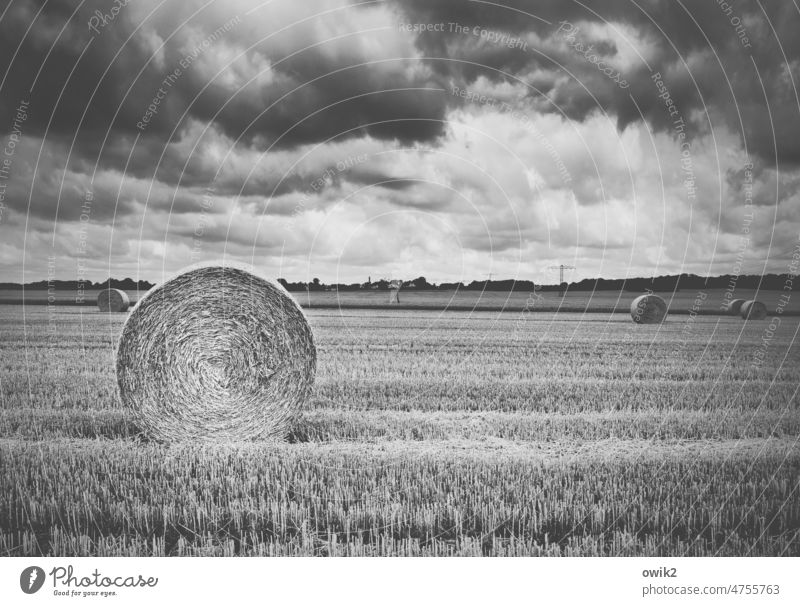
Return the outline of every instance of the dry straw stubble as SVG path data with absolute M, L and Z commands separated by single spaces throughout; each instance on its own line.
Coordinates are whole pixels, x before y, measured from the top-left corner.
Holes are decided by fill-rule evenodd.
M 108 288 L 99 292 L 97 299 L 97 306 L 101 312 L 124 312 L 128 310 L 130 303 L 127 293 L 118 289 Z
M 152 438 L 162 441 L 197 439 L 228 441 L 283 439 L 297 418 L 303 403 L 312 390 L 316 366 L 316 352 L 311 329 L 300 307 L 281 285 L 238 267 L 224 266 L 203 266 L 184 272 L 148 292 L 132 310 L 120 338 L 117 355 L 117 376 L 121 400 L 133 413 L 140 428 Z

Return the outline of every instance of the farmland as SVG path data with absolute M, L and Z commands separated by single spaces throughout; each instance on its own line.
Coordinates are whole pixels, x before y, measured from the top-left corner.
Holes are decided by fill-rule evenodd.
M 91 309 L 0 306 L 0 554 L 19 555 L 800 555 L 800 353 L 797 317 L 783 317 L 777 330 L 766 336 L 769 324 L 719 316 L 670 316 L 662 326 L 636 326 L 626 314 L 526 312 L 312 309 L 308 312 L 318 345 L 318 371 L 315 394 L 286 444 L 159 444 L 144 441 L 116 396 L 113 349 L 126 315 L 103 315 Z
M 407 289 L 400 292 L 400 305 L 389 305 L 388 292 L 379 290 L 294 292 L 293 296 L 305 309 L 387 309 L 471 311 L 550 311 L 592 313 L 629 313 L 631 300 L 639 294 L 626 291 L 572 291 L 563 296 L 556 292 L 512 292 L 469 290 L 420 290 Z M 690 309 L 699 314 L 720 315 L 722 305 L 726 302 L 724 289 L 708 289 L 702 291 L 684 290 L 657 293 L 668 303 L 671 315 L 687 315 Z M 73 290 L 25 290 L 0 289 L 0 304 L 12 304 L 45 305 L 49 300 L 53 306 L 75 305 L 77 292 Z M 795 297 L 781 303 L 782 290 L 756 290 L 736 289 L 736 298 L 762 300 L 772 314 L 782 304 L 783 314 L 800 316 L 800 298 Z M 99 290 L 87 290 L 82 293 L 82 305 L 95 308 Z M 127 290 L 132 305 L 143 295 L 143 291 Z

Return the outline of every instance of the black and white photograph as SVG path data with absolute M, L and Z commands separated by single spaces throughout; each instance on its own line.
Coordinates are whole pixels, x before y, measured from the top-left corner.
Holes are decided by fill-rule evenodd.
M 598 566 L 637 566 L 625 577 L 631 601 L 785 604 L 800 597 L 796 576 L 778 574 L 800 554 L 800 6 L 794 0 L 7 0 L 0 4 L 0 557 L 0 602 L 11 604 L 82 597 L 117 603 L 157 602 L 173 564 L 208 572 L 234 558 L 250 571 L 344 559 L 353 576 L 326 601 L 351 605 L 385 601 L 357 590 L 370 560 L 389 571 L 428 557 L 471 572 L 514 566 Z M 742 558 L 751 574 L 690 583 L 683 562 L 714 562 Z M 414 602 L 411 573 L 396 573 L 387 598 Z M 563 576 L 563 592 L 588 590 L 577 577 Z M 629 597 L 599 592 L 596 603 L 624 604 Z M 505 586 L 488 572 L 473 577 L 496 591 Z M 294 581 L 296 590 L 317 585 L 309 574 Z

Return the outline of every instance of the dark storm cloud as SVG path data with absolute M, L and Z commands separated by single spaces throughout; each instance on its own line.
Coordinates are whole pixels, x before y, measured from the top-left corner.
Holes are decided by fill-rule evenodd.
M 190 117 L 204 122 L 213 119 L 228 135 L 282 148 L 320 141 L 343 132 L 404 141 L 433 140 L 442 133 L 447 97 L 436 90 L 455 79 L 473 82 L 480 74 L 494 80 L 506 79 L 499 71 L 524 79 L 535 69 L 559 75 L 563 63 L 577 79 L 538 79 L 552 103 L 539 106 L 580 121 L 599 108 L 615 116 L 620 127 L 640 119 L 639 110 L 655 127 L 668 130 L 672 121 L 644 63 L 628 66 L 624 75 L 631 87 L 620 89 L 571 48 L 557 45 L 559 22 L 567 21 L 580 28 L 580 37 L 604 56 L 615 57 L 619 43 L 590 35 L 588 24 L 629 24 L 656 46 L 649 66 L 662 74 L 672 99 L 687 120 L 694 110 L 709 110 L 711 117 L 722 115 L 733 128 L 742 123 L 749 151 L 775 163 L 776 147 L 779 162 L 800 163 L 800 114 L 791 77 L 797 76 L 800 47 L 793 28 L 797 20 L 796 8 L 788 3 L 770 3 L 765 17 L 757 5 L 739 3 L 734 14 L 754 38 L 750 50 L 743 47 L 728 16 L 714 0 L 681 5 L 676 2 L 644 2 L 638 7 L 627 0 L 609 0 L 587 4 L 597 15 L 573 1 L 509 2 L 501 6 L 455 0 L 441 2 L 399 1 L 398 23 L 453 23 L 547 41 L 547 48 L 508 48 L 471 35 L 431 32 L 420 33 L 415 40 L 434 76 L 406 69 L 414 60 L 393 57 L 358 66 L 368 58 L 350 50 L 360 43 L 357 35 L 292 53 L 316 42 L 313 30 L 300 28 L 288 49 L 284 38 L 260 43 L 240 21 L 230 26 L 230 39 L 214 39 L 241 52 L 251 43 L 256 45 L 247 53 L 264 61 L 267 81 L 249 74 L 235 91 L 220 78 L 189 66 L 168 90 L 138 143 L 147 147 L 146 153 L 133 153 L 129 170 L 146 171 L 154 147 Z M 140 121 L 166 77 L 187 55 L 184 18 L 198 5 L 156 7 L 152 17 L 144 21 L 127 6 L 97 36 L 86 26 L 96 10 L 109 8 L 103 2 L 88 2 L 76 12 L 63 3 L 14 2 L 0 24 L 0 52 L 11 60 L 0 97 L 0 127 L 8 129 L 20 100 L 31 100 L 30 118 L 26 126 L 31 132 L 78 138 L 79 154 L 94 161 L 105 143 L 103 164 L 123 166 Z M 201 11 L 190 23 L 208 35 L 220 28 L 219 15 Z M 355 26 L 363 9 L 349 8 Z M 707 129 L 701 114 L 694 130 Z
M 46 130 L 55 135 L 74 135 L 80 124 L 79 134 L 92 141 L 100 140 L 112 125 L 116 130 L 134 132 L 137 110 L 134 103 L 123 103 L 125 94 L 140 69 L 146 67 L 136 90 L 132 91 L 132 98 L 145 89 L 152 90 L 152 86 L 162 79 L 146 66 L 148 52 L 134 41 L 128 43 L 118 56 L 117 53 L 134 27 L 123 10 L 113 25 L 102 29 L 102 35 L 93 36 L 87 25 L 93 11 L 105 7 L 99 2 L 87 3 L 72 17 L 73 7 L 65 3 L 47 2 L 40 11 L 41 2 L 14 2 L 0 22 L 0 52 L 4 57 L 13 58 L 8 65 L 0 99 L 0 124 L 8 125 L 10 115 L 19 99 L 29 99 L 31 103 L 31 119 L 27 124 L 30 134 L 41 134 Z M 119 109 L 121 115 L 115 123 L 111 121 Z
M 73 8 L 65 3 L 49 2 L 41 9 L 41 2 L 25 0 L 14 3 L 0 23 L 0 55 L 11 60 L 0 98 L 0 128 L 7 130 L 20 99 L 31 100 L 29 133 L 71 138 L 75 136 L 85 155 L 100 153 L 98 147 L 110 130 L 108 144 L 113 146 L 116 138 L 134 136 L 162 140 L 188 120 L 213 121 L 229 135 L 284 147 L 323 140 L 349 130 L 352 137 L 366 133 L 378 138 L 412 141 L 433 139 L 442 133 L 445 104 L 441 94 L 404 90 L 437 87 L 426 76 L 406 71 L 403 58 L 357 67 L 370 58 L 357 53 L 329 52 L 330 46 L 358 49 L 362 41 L 357 32 L 343 41 L 317 44 L 314 30 L 298 28 L 291 40 L 258 43 L 268 32 L 253 33 L 252 25 L 239 15 L 227 23 L 218 20 L 232 13 L 202 11 L 189 21 L 183 22 L 201 3 L 181 3 L 182 12 L 172 2 L 160 7 L 154 2 L 144 3 L 156 12 L 143 22 L 144 11 L 133 12 L 133 2 L 122 8 L 117 16 L 96 34 L 86 26 L 96 9 L 108 13 L 108 3 L 85 2 L 72 17 Z M 200 48 L 198 57 L 207 58 L 226 49 L 232 63 L 218 77 L 199 66 L 200 60 L 185 61 Z M 252 61 L 234 87 L 225 80 L 239 63 Z M 161 90 L 157 110 L 143 123 L 148 108 Z M 177 68 L 181 75 L 167 86 L 164 79 Z M 104 161 L 119 165 L 122 159 L 113 155 Z M 359 11 L 348 7 L 345 13 L 356 16 Z
M 324 140 L 340 133 L 406 141 L 434 141 L 441 133 L 449 99 L 436 90 L 455 80 L 472 82 L 480 75 L 503 81 L 500 71 L 522 79 L 538 69 L 538 83 L 551 102 L 538 106 L 580 121 L 598 108 L 613 115 L 621 128 L 643 116 L 657 128 L 669 130 L 671 120 L 644 63 L 628 65 L 624 74 L 630 89 L 620 89 L 571 48 L 559 43 L 558 24 L 564 20 L 581 28 L 581 37 L 605 56 L 615 58 L 621 44 L 589 33 L 590 24 L 629 25 L 654 47 L 649 66 L 663 75 L 672 99 L 687 120 L 698 109 L 740 130 L 750 152 L 771 161 L 800 163 L 800 111 L 795 93 L 800 47 L 796 34 L 797 10 L 792 3 L 769 3 L 763 15 L 759 4 L 737 3 L 731 17 L 713 0 L 689 3 L 606 0 L 582 5 L 572 1 L 508 2 L 502 5 L 454 0 L 441 1 L 397 0 L 397 23 L 450 23 L 509 33 L 531 42 L 530 49 L 508 48 L 476 36 L 434 32 L 419 33 L 415 42 L 431 71 L 409 69 L 417 60 L 398 57 L 371 59 L 360 47 L 359 17 L 369 9 L 350 7 L 345 14 L 353 23 L 353 33 L 322 41 L 314 28 L 296 26 L 289 35 L 255 35 L 247 18 L 234 23 L 203 50 L 213 54 L 215 43 L 245 54 L 256 66 L 233 89 L 224 78 L 190 65 L 170 88 L 143 133 L 137 126 L 166 78 L 205 36 L 209 37 L 233 14 L 202 9 L 189 22 L 183 22 L 202 4 L 143 3 L 148 10 L 133 11 L 130 4 L 96 34 L 87 26 L 95 10 L 109 11 L 107 2 L 86 2 L 76 11 L 64 2 L 15 1 L 0 24 L 0 53 L 10 60 L 0 96 L 0 127 L 7 131 L 20 100 L 31 100 L 29 131 L 40 135 L 47 128 L 52 136 L 77 137 L 79 155 L 96 162 L 100 144 L 111 147 L 101 162 L 118 167 L 128 160 L 125 146 L 139 133 L 148 153 L 132 155 L 131 170 L 145 170 L 151 151 L 177 127 L 179 138 L 188 119 L 213 120 L 226 134 L 266 146 L 287 147 Z M 753 40 L 746 49 L 731 23 L 735 16 Z M 705 114 L 695 115 L 695 132 L 707 130 Z M 559 62 L 575 73 L 577 80 L 563 79 Z M 189 39 L 185 31 L 196 27 L 201 34 Z M 532 36 L 545 42 L 546 48 L 536 48 Z
M 65 177 L 62 171 L 44 172 L 36 181 L 30 194 L 23 181 L 15 181 L 8 191 L 8 208 L 23 214 L 55 222 L 78 221 L 82 215 L 88 215 L 93 222 L 110 223 L 132 215 L 139 216 L 146 210 L 155 211 L 167 211 L 173 214 L 193 213 L 200 210 L 205 191 L 186 188 L 171 188 L 141 180 L 125 179 L 120 188 L 120 176 L 114 173 L 97 175 L 93 183 L 88 175 L 69 172 Z
M 116 217 L 126 216 L 138 210 L 135 198 L 119 194 L 116 181 L 98 180 L 93 187 L 89 187 L 89 178 L 71 173 L 65 176 L 59 171 L 44 172 L 36 181 L 31 192 L 21 183 L 10 189 L 9 208 L 32 217 L 37 217 L 57 223 L 65 221 L 76 221 L 84 214 L 90 214 L 93 221 L 109 222 Z
M 204 188 L 213 187 L 217 195 L 263 197 L 306 191 L 317 174 L 285 174 L 277 168 L 248 175 L 246 170 L 229 171 L 220 157 L 254 149 L 285 150 L 304 144 L 368 136 L 405 142 L 434 139 L 443 133 L 446 101 L 436 82 L 409 67 L 408 59 L 375 57 L 360 46 L 371 42 L 358 34 L 363 11 L 345 6 L 341 17 L 353 31 L 340 40 L 325 41 L 310 24 L 326 22 L 324 16 L 315 19 L 316 7 L 287 5 L 289 13 L 274 20 L 254 22 L 241 15 L 253 5 L 236 6 L 218 2 L 205 9 L 205 2 L 162 3 L 146 0 L 130 2 L 95 32 L 88 27 L 97 10 L 109 15 L 109 3 L 91 0 L 76 8 L 66 3 L 26 0 L 13 2 L 0 22 L 0 53 L 9 60 L 0 91 L 0 132 L 9 132 L 21 100 L 29 102 L 22 138 L 29 150 L 25 163 L 20 152 L 7 204 L 14 211 L 57 221 L 78 220 L 86 191 L 95 190 L 94 220 L 107 221 L 142 212 L 143 207 L 189 212 L 198 207 Z M 160 88 L 163 92 L 156 111 L 142 129 L 142 121 Z M 307 25 L 290 27 L 290 34 L 275 37 L 271 31 L 310 17 Z M 165 86 L 165 78 L 179 68 L 181 76 Z M 114 175 L 129 182 L 121 188 L 107 177 Z M 44 150 L 44 160 L 36 164 L 38 149 Z M 179 188 L 170 202 L 168 187 Z M 36 182 L 31 182 L 33 164 L 37 165 Z M 105 173 L 105 179 L 92 183 L 92 178 Z M 141 183 L 154 182 L 151 191 Z M 200 48 L 198 58 L 186 62 Z
M 30 215 L 28 246 L 55 223 L 68 231 L 78 223 L 87 192 L 93 191 L 92 228 L 115 228 L 115 245 L 138 248 L 145 239 L 191 241 L 202 209 L 209 244 L 254 243 L 271 250 L 287 236 L 274 217 L 290 219 L 294 250 L 303 252 L 321 220 L 330 251 L 376 211 L 433 211 L 462 225 L 476 211 L 491 217 L 488 233 L 481 224 L 465 231 L 464 248 L 481 252 L 520 246 L 504 197 L 487 189 L 489 180 L 512 192 L 527 238 L 550 238 L 550 225 L 538 213 L 532 184 L 543 187 L 542 199 L 567 200 L 566 190 L 575 195 L 575 216 L 556 216 L 553 242 L 567 251 L 576 241 L 577 217 L 582 217 L 581 240 L 611 249 L 630 240 L 613 241 L 598 227 L 607 198 L 619 198 L 613 219 L 625 225 L 630 176 L 611 140 L 627 126 L 632 150 L 648 136 L 641 119 L 659 133 L 661 159 L 648 154 L 639 164 L 644 214 L 663 200 L 653 183 L 666 175 L 667 199 L 681 219 L 691 210 L 722 217 L 705 228 L 739 233 L 743 198 L 741 170 L 728 173 L 728 198 L 717 197 L 716 169 L 742 165 L 744 155 L 731 130 L 738 134 L 756 164 L 753 204 L 762 223 L 775 212 L 777 223 L 795 221 L 799 179 L 777 163 L 800 166 L 800 123 L 796 91 L 800 51 L 796 3 L 772 2 L 762 10 L 759 2 L 735 3 L 733 14 L 745 24 L 752 48 L 743 47 L 729 16 L 716 0 L 601 0 L 582 4 L 568 0 L 510 0 L 504 4 L 463 0 L 403 0 L 345 5 L 348 0 L 274 1 L 249 14 L 259 4 L 245 0 L 131 0 L 108 24 L 93 32 L 87 26 L 95 10 L 110 11 L 111 1 L 95 0 L 79 5 L 56 0 L 12 0 L 0 23 L 0 138 L 11 131 L 20 101 L 30 101 L 12 169 L 4 226 Z M 698 182 L 711 183 L 699 188 L 698 204 L 686 210 L 675 164 L 672 118 L 651 76 L 658 71 L 697 143 L 693 149 Z M 453 86 L 472 87 L 512 104 L 547 132 L 552 153 L 513 116 L 450 94 Z M 579 29 L 578 40 L 620 70 L 628 86 L 620 87 L 558 33 L 562 20 Z M 404 31 L 401 24 L 443 22 L 519 38 L 511 48 L 480 35 Z M 449 153 L 451 160 L 376 154 L 393 149 L 395 140 Z M 518 150 L 531 167 L 530 175 L 502 158 L 509 151 Z M 375 249 L 391 243 L 394 226 L 375 230 Z M 370 159 L 339 171 L 338 163 L 363 154 Z M 505 144 L 494 151 L 472 127 Z M 161 87 L 157 110 L 140 127 Z M 644 218 L 635 237 L 648 240 Z M 586 147 L 605 156 L 596 166 Z M 180 76 L 167 86 L 164 79 L 180 67 Z M 209 189 L 215 205 L 201 209 Z M 432 231 L 424 234 L 434 244 L 441 239 Z M 451 155 L 471 160 L 463 168 Z M 595 118 L 605 111 L 611 122 Z
M 443 133 L 446 104 L 441 89 L 435 82 L 410 80 L 390 74 L 374 79 L 382 70 L 380 65 L 340 67 L 334 64 L 320 62 L 327 75 L 316 75 L 319 64 L 311 71 L 304 70 L 302 66 L 291 70 L 291 75 L 282 79 L 283 85 L 251 94 L 245 88 L 232 95 L 225 89 L 212 87 L 199 96 L 192 109 L 192 116 L 205 120 L 213 118 L 233 137 L 246 132 L 277 148 L 323 141 L 333 136 L 348 137 L 369 135 L 381 139 L 397 139 L 402 142 L 426 141 L 434 139 Z
M 709 130 L 708 120 L 722 120 L 740 134 L 749 152 L 771 163 L 800 164 L 800 109 L 795 88 L 800 82 L 800 38 L 797 33 L 799 15 L 794 3 L 771 3 L 764 5 L 757 3 L 719 3 L 714 0 L 687 3 L 650 1 L 635 3 L 628 0 L 605 0 L 581 4 L 567 0 L 527 1 L 513 0 L 495 4 L 449 0 L 430 3 L 424 0 L 396 0 L 403 20 L 414 23 L 454 23 L 499 31 L 518 36 L 532 35 L 547 42 L 546 57 L 535 49 L 506 48 L 471 36 L 426 32 L 418 35 L 417 43 L 434 70 L 443 77 L 472 83 L 479 75 L 496 80 L 512 79 L 536 68 L 561 72 L 556 62 L 565 65 L 578 79 L 556 84 L 542 91 L 554 102 L 538 105 L 545 111 L 562 111 L 570 119 L 581 120 L 598 109 L 614 115 L 620 128 L 643 117 L 658 129 L 669 131 L 673 122 L 651 78 L 653 72 L 660 72 L 672 98 L 685 120 L 694 119 L 692 134 L 705 133 Z M 623 75 L 630 86 L 626 91 L 615 85 L 573 48 L 554 45 L 563 35 L 556 32 L 564 21 L 580 29 L 578 36 L 585 46 L 593 43 L 597 52 L 613 58 L 615 46 L 592 35 L 590 25 L 628 25 L 654 48 L 645 63 L 627 67 Z M 466 56 L 486 68 L 458 62 Z M 495 70 L 509 71 L 511 77 L 504 77 Z M 749 37 L 745 43 L 739 36 L 743 31 Z

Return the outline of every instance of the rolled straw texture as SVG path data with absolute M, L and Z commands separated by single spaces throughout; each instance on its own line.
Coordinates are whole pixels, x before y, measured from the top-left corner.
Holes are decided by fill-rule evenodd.
M 651 294 L 646 294 L 638 297 L 631 303 L 630 311 L 632 319 L 637 323 L 642 324 L 650 324 L 662 322 L 667 313 L 667 305 L 663 298 L 657 295 Z
M 124 312 L 128 310 L 130 303 L 127 293 L 118 289 L 104 289 L 98 294 L 97 303 L 99 310 L 103 312 Z
M 230 441 L 255 440 L 275 440 L 284 438 L 312 389 L 316 367 L 316 352 L 311 329 L 299 306 L 280 284 L 235 267 L 209 266 L 189 270 L 151 290 L 134 307 L 123 329 L 117 352 L 117 378 L 121 400 L 134 414 L 140 429 L 157 441 L 172 441 L 196 439 Z
M 741 308 L 745 301 L 744 299 L 733 299 L 728 303 L 727 307 L 728 313 L 735 316 L 739 316 L 741 312 Z
M 765 304 L 759 301 L 753 300 L 749 300 L 743 304 L 740 310 L 741 317 L 746 320 L 761 320 L 767 317 L 767 309 Z

